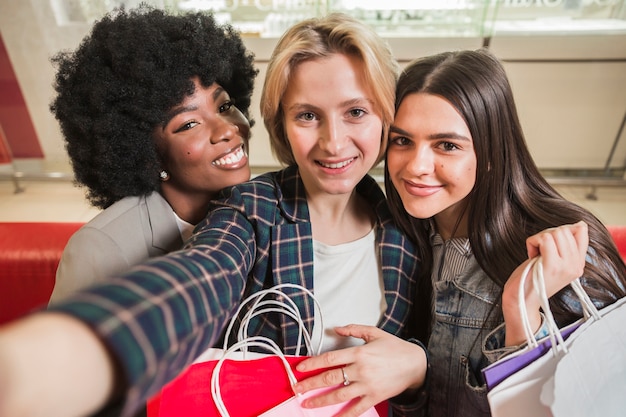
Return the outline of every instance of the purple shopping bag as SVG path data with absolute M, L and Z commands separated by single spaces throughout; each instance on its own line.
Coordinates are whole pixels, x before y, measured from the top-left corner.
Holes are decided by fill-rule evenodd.
M 552 344 L 549 337 L 546 337 L 538 342 L 538 346 L 533 348 L 529 347 L 523 350 L 514 353 L 490 365 L 482 370 L 483 375 L 487 386 L 488 391 L 490 391 L 509 376 L 524 368 L 551 350 Z M 581 320 L 574 323 L 561 329 L 561 334 L 564 340 L 580 326 L 584 321 Z

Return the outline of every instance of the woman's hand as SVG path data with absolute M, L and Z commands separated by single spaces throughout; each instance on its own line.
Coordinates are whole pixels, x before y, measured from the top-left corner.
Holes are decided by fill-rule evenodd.
M 358 416 L 373 406 L 410 388 L 419 388 L 424 382 L 427 366 L 426 355 L 423 349 L 417 345 L 403 340 L 373 326 L 349 325 L 334 329 L 339 335 L 357 337 L 366 341 L 365 345 L 328 352 L 301 362 L 297 367 L 298 371 L 306 372 L 323 368 L 338 367 L 301 381 L 295 386 L 296 392 L 303 393 L 316 388 L 341 385 L 338 389 L 307 399 L 304 403 L 305 407 L 311 408 L 340 403 L 356 398 L 352 405 L 340 415 L 344 417 Z M 344 372 L 348 385 L 344 383 Z
M 502 301 L 506 329 L 505 346 L 518 345 L 526 341 L 520 314 L 519 303 L 525 301 L 531 326 L 536 331 L 541 323 L 540 310 L 540 299 L 533 286 L 531 279 L 526 278 L 523 301 L 519 299 L 519 287 L 523 270 L 533 257 L 541 255 L 547 295 L 551 297 L 575 279 L 583 275 L 588 245 L 588 225 L 582 221 L 575 224 L 547 229 L 528 238 L 526 242 L 529 259 L 523 263 L 512 273 L 504 287 Z
M 92 415 L 110 399 L 114 389 L 115 369 L 113 362 L 107 350 L 95 333 L 83 323 L 72 317 L 56 313 L 35 314 L 0 327 L 0 417 L 30 416 L 35 417 L 66 417 Z

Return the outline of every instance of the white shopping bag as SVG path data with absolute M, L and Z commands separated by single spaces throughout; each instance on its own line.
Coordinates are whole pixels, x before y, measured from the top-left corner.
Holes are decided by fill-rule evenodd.
M 565 339 L 561 334 L 550 311 L 543 280 L 541 261 L 539 256 L 535 262 L 530 262 L 524 274 L 524 279 L 531 270 L 535 288 L 539 291 L 550 335 L 550 349 L 533 361 L 502 380 L 488 392 L 488 399 L 493 417 L 524 417 L 625 416 L 626 410 L 626 298 L 598 312 L 577 279 L 571 285 L 579 298 L 586 317 L 575 324 L 576 329 Z M 530 330 L 526 312 L 522 302 L 520 315 L 525 321 L 528 346 L 525 350 L 531 351 L 540 347 L 541 342 L 535 341 Z M 511 360 L 505 356 L 501 362 Z M 491 366 L 500 366 L 500 361 Z M 524 286 L 523 279 L 519 290 Z

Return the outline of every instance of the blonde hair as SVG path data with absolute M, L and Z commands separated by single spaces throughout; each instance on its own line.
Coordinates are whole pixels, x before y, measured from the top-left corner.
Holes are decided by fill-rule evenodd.
M 372 93 L 374 101 L 380 112 L 383 126 L 381 133 L 381 144 L 378 162 L 382 159 L 386 146 L 388 129 L 393 120 L 396 82 L 399 72 L 398 65 L 387 43 L 367 25 L 347 15 L 340 13 L 333 13 L 321 18 L 313 18 L 305 20 L 293 26 L 282 36 L 273 52 L 269 62 L 261 98 L 261 114 L 270 137 L 272 152 L 281 163 L 289 166 L 296 163 L 284 129 L 284 117 L 281 106 L 281 100 L 287 88 L 291 73 L 298 64 L 313 59 L 327 57 L 333 54 L 342 54 L 358 57 L 363 63 L 363 73 L 365 81 Z

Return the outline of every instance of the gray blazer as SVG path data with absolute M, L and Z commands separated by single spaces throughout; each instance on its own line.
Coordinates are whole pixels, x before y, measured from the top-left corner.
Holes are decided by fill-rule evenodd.
M 173 210 L 164 198 L 157 191 L 147 196 L 127 197 L 115 203 L 103 211 L 73 234 L 65 248 L 56 273 L 56 281 L 50 302 L 54 302 L 79 289 L 97 282 L 102 282 L 109 276 L 122 273 L 129 268 L 151 257 L 159 256 L 182 247 L 183 243 Z

